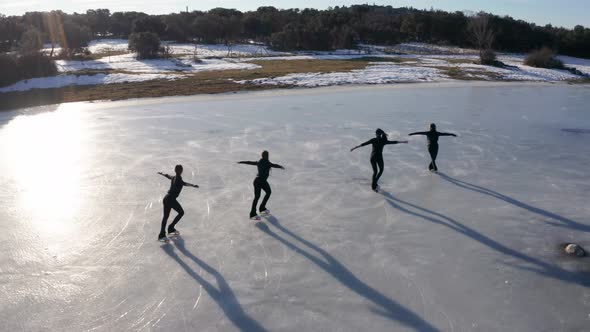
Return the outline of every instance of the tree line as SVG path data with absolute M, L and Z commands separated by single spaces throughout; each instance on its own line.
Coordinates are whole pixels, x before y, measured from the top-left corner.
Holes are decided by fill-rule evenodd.
M 412 41 L 442 44 L 450 44 L 465 47 L 480 47 L 470 31 L 471 16 L 461 12 L 447 12 L 439 10 L 421 10 L 410 8 L 394 8 L 390 6 L 354 5 L 349 7 L 334 7 L 326 10 L 306 9 L 278 9 L 274 7 L 261 7 L 254 11 L 243 12 L 233 9 L 216 8 L 209 11 L 198 11 L 175 13 L 164 15 L 150 15 L 139 12 L 111 12 L 107 9 L 89 10 L 85 13 L 68 14 L 60 11 L 42 12 L 29 12 L 20 16 L 0 16 L 0 51 L 36 49 L 43 43 L 59 44 L 67 55 L 80 52 L 89 40 L 96 38 L 127 38 L 134 33 L 151 32 L 163 40 L 229 44 L 249 40 L 265 43 L 275 50 L 330 50 L 342 48 L 355 48 L 359 43 L 388 45 Z M 487 15 L 494 34 L 493 48 L 500 51 L 523 52 L 548 47 L 563 54 L 590 58 L 590 29 L 579 25 L 572 29 L 550 26 L 542 26 L 505 16 Z

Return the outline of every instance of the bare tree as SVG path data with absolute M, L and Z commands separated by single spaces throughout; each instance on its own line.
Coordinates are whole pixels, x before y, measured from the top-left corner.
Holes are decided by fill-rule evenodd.
M 167 44 L 162 47 L 161 46 L 160 53 L 161 53 L 163 58 L 167 59 L 172 58 L 174 53 L 174 49 L 168 44 Z
M 242 28 L 240 19 L 234 16 L 224 19 L 224 30 L 223 32 L 225 44 L 227 46 L 228 52 L 227 56 L 232 58 L 233 54 L 233 49 L 239 38 Z
M 42 33 L 38 29 L 31 27 L 23 33 L 19 43 L 20 52 L 23 54 L 31 54 L 36 53 L 42 49 L 43 47 L 42 37 Z
M 480 54 L 480 59 L 482 64 L 492 64 L 495 60 L 495 53 L 491 47 L 495 40 L 495 33 L 490 21 L 490 15 L 485 13 L 479 13 L 471 18 L 469 25 L 469 29 L 473 37 Z

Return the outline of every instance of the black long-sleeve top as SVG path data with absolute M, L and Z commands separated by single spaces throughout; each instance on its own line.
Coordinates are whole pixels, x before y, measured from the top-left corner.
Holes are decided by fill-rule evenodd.
M 270 169 L 273 168 L 283 168 L 281 165 L 275 164 L 266 159 L 261 159 L 258 161 L 242 161 L 238 163 L 243 164 L 244 164 L 257 166 L 258 170 L 257 178 L 259 178 L 262 180 L 266 181 L 268 178 L 270 174 Z
M 167 195 L 169 195 L 175 198 L 179 196 L 182 189 L 186 184 L 180 175 L 175 175 L 177 176 L 168 176 L 171 180 L 171 185 Z
M 390 141 L 386 139 L 380 138 L 374 137 L 376 138 L 371 139 L 368 141 L 361 144 L 360 146 L 365 146 L 371 144 L 372 146 L 372 150 L 371 157 L 382 157 L 382 155 L 383 149 L 385 145 L 393 144 L 397 144 L 400 142 L 398 141 Z
M 449 133 L 445 133 L 434 131 L 427 131 L 423 132 L 416 132 L 408 134 L 411 136 L 414 135 L 423 135 L 427 136 L 427 145 L 430 146 L 438 145 L 438 138 L 441 136 L 456 136 L 455 134 Z

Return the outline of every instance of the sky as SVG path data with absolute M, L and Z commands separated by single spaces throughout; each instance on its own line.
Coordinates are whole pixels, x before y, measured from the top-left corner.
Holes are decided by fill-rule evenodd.
M 6 15 L 19 15 L 29 11 L 43 11 L 59 9 L 65 12 L 84 12 L 88 9 L 107 8 L 112 12 L 119 11 L 140 11 L 152 14 L 163 14 L 185 10 L 186 6 L 191 10 L 206 10 L 217 7 L 234 8 L 244 11 L 253 10 L 261 6 L 274 6 L 278 8 L 305 8 L 310 7 L 324 9 L 328 7 L 366 3 L 366 0 L 349 1 L 345 0 L 332 1 L 326 0 L 271 0 L 169 0 L 165 1 L 157 0 L 57 0 L 50 1 L 28 0 L 0 0 L 0 13 Z M 543 25 L 550 23 L 556 26 L 562 26 L 571 28 L 579 24 L 590 28 L 589 0 L 395 0 L 391 1 L 370 1 L 369 4 L 390 5 L 397 7 L 412 7 L 420 9 L 434 8 L 449 11 L 485 11 L 500 15 L 506 15 Z

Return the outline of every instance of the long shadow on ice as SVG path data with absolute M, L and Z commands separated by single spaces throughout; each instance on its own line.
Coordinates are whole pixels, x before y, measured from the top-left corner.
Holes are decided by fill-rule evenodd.
M 476 241 L 500 253 L 520 260 L 529 265 L 527 266 L 517 265 L 518 268 L 534 272 L 544 276 L 574 284 L 578 284 L 585 287 L 590 286 L 590 279 L 587 273 L 579 272 L 571 272 L 520 252 L 510 248 L 471 228 L 449 217 L 442 214 L 399 199 L 394 197 L 389 192 L 381 191 L 386 200 L 393 208 L 410 215 L 418 217 L 427 221 L 447 227 Z
M 281 225 L 275 217 L 271 216 L 267 218 L 269 223 L 285 234 L 292 238 L 308 249 L 303 249 L 283 237 L 272 230 L 264 223 L 260 222 L 256 224 L 256 227 L 266 234 L 280 242 L 293 251 L 301 255 L 324 270 L 343 285 L 352 291 L 368 300 L 377 306 L 373 311 L 388 318 L 399 322 L 418 331 L 439 331 L 415 313 L 389 298 L 363 282 L 357 278 L 354 274 L 327 252 L 319 247 L 308 241 Z
M 211 284 L 197 273 L 175 253 L 173 246 L 169 244 L 162 246 L 163 250 L 172 258 L 194 279 L 202 286 L 223 311 L 230 321 L 241 331 L 266 331 L 259 323 L 245 313 L 238 301 L 230 286 L 219 272 L 187 250 L 184 244 L 184 240 L 179 236 L 173 241 L 175 246 L 183 255 L 187 257 L 216 279 L 217 287 Z
M 556 214 L 530 205 L 523 202 L 497 192 L 487 188 L 456 179 L 442 173 L 438 173 L 441 178 L 459 187 L 489 196 L 506 202 L 513 205 L 545 217 L 558 221 L 558 223 L 552 222 L 547 222 L 550 224 L 559 227 L 567 227 L 579 231 L 590 232 L 590 226 L 575 221 Z

